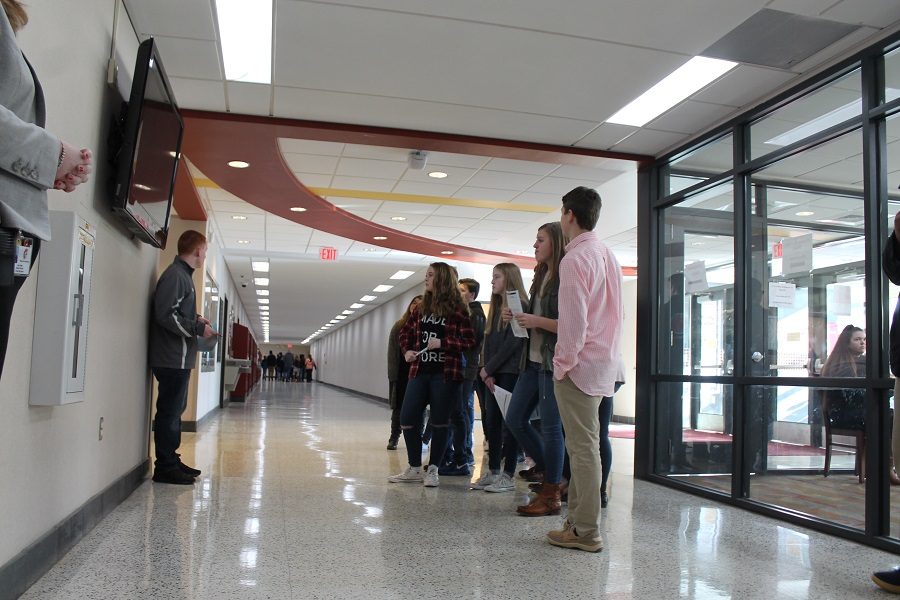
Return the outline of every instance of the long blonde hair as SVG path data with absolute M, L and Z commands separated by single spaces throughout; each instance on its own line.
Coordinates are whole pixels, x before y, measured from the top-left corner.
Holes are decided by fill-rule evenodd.
M 444 262 L 435 262 L 428 266 L 433 269 L 432 291 L 426 291 L 418 309 L 421 315 L 433 314 L 439 317 L 446 317 L 457 312 L 468 314 L 468 306 L 463 300 L 459 288 L 457 270 Z
M 518 293 L 524 308 L 528 301 L 528 295 L 524 288 L 524 284 L 519 267 L 511 263 L 501 263 L 494 266 L 494 270 L 498 271 L 502 274 L 505 284 L 505 288 L 501 294 L 496 294 L 492 293 L 491 297 L 489 310 L 491 317 L 487 325 L 486 333 L 491 333 L 495 319 L 499 324 L 500 330 L 503 330 L 508 324 L 498 317 L 503 309 L 507 308 L 507 301 L 506 292 L 516 290 Z
M 23 4 L 16 0 L 0 0 L 0 2 L 14 32 L 17 32 L 23 28 L 28 22 L 28 17 Z
M 550 277 L 548 283 L 558 285 L 559 281 L 559 266 L 561 261 L 565 254 L 565 248 L 566 242 L 559 222 L 550 222 L 541 226 L 538 230 L 538 232 L 544 231 L 548 236 L 552 246 L 551 265 L 539 261 L 534 270 L 535 272 L 530 292 L 531 297 L 535 297 L 540 294 L 543 288 L 545 277 Z

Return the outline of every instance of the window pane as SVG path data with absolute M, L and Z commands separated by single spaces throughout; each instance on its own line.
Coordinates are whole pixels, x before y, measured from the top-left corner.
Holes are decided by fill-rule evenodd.
M 662 211 L 662 262 L 659 305 L 658 371 L 669 374 L 720 375 L 733 371 L 729 349 L 733 339 L 734 229 L 732 186 L 730 182 L 687 198 L 680 204 Z
M 751 150 L 751 157 L 756 158 L 815 134 L 861 114 L 861 87 L 860 70 L 856 70 L 820 89 L 798 99 L 755 122 L 750 126 Z
M 674 159 L 669 165 L 666 186 L 661 195 L 666 196 L 687 188 L 720 173 L 730 170 L 733 166 L 733 135 L 728 135 L 713 141 L 681 157 Z

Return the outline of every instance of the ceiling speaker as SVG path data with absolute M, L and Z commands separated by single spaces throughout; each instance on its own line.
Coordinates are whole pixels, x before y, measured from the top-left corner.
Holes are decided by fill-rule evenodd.
M 414 150 L 408 154 L 408 165 L 411 170 L 422 170 L 425 168 L 427 161 L 428 153 L 424 151 Z

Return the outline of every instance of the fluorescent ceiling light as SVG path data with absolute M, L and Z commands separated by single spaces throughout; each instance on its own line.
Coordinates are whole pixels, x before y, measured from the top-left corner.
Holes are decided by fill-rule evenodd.
M 255 285 L 260 286 L 268 286 L 270 281 L 270 279 L 266 277 L 257 277 L 259 278 L 254 278 L 254 281 Z
M 338 322 L 338 320 L 337 319 L 333 319 L 329 321 L 329 325 L 332 325 Z
M 415 272 L 413 271 L 403 270 L 399 270 L 388 279 L 395 280 L 403 280 L 411 276 Z
M 298 207 L 291 207 L 289 210 L 293 212 L 306 212 L 307 210 L 306 208 L 297 206 Z
M 267 289 L 257 289 L 255 293 L 259 296 L 269 296 L 271 292 Z
M 641 127 L 661 114 L 737 66 L 734 62 L 697 56 L 690 60 L 612 116 L 606 121 L 611 123 Z
M 260 272 L 269 272 L 269 263 L 267 259 L 263 261 L 251 261 L 251 266 L 253 271 Z
M 245 0 L 216 0 L 216 7 L 226 78 L 226 80 L 265 84 L 271 84 L 272 28 L 272 1 L 254 2 L 251 7 Z
M 356 303 L 352 304 L 350 306 L 351 309 L 357 309 L 361 308 L 365 306 L 364 304 Z
M 365 295 L 359 299 L 359 302 L 369 302 L 374 300 L 378 297 L 369 295 Z
M 387 240 L 387 237 L 385 236 L 374 236 L 373 239 L 381 241 L 382 240 Z
M 383 292 L 387 292 L 394 287 L 391 285 L 386 285 L 382 284 L 377 286 L 373 289 L 373 292 L 379 293 Z
M 341 312 L 345 315 L 353 314 L 356 312 L 352 310 L 345 310 Z
M 395 216 L 390 218 L 393 221 L 403 221 L 407 220 L 407 218 L 402 216 Z
M 240 244 L 248 244 L 251 242 L 248 240 L 238 240 L 237 243 Z
M 249 163 L 242 161 L 238 160 L 228 161 L 227 165 L 234 168 L 243 169 L 249 167 Z
M 337 320 L 344 320 L 348 317 L 345 315 L 338 315 L 334 318 Z
M 441 254 L 444 255 L 451 255 L 455 252 L 448 250 L 444 250 L 446 251 L 441 251 Z
M 270 300 L 267 298 L 258 298 L 258 303 L 261 304 L 265 305 L 269 304 Z
M 232 215 L 231 219 L 232 218 L 234 220 L 247 220 L 247 217 L 243 215 Z
M 813 211 L 801 211 L 796 213 L 795 212 L 796 216 L 799 216 L 804 217 L 811 216 L 815 214 Z

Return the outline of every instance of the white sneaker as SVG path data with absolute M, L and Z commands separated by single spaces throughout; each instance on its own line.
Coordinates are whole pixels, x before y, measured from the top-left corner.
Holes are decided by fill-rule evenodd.
M 515 490 L 515 483 L 511 477 L 505 472 L 504 472 L 499 475 L 494 483 L 485 487 L 483 491 L 495 493 L 511 491 Z
M 423 484 L 426 487 L 438 487 L 439 483 L 439 479 L 438 468 L 436 465 L 430 465 L 427 470 L 424 477 Z
M 470 484 L 470 488 L 476 490 L 483 490 L 488 486 L 493 484 L 497 481 L 501 474 L 496 474 L 486 471 L 478 480 Z
M 392 483 L 415 483 L 423 481 L 423 475 L 421 467 L 415 468 L 410 466 L 402 473 L 388 477 L 388 481 Z

